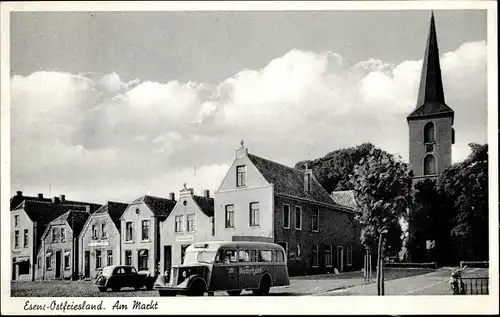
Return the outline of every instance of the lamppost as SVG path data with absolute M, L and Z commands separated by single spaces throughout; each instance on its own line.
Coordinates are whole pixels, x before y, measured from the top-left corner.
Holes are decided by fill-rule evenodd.
M 378 231 L 379 237 L 378 249 L 377 274 L 377 287 L 378 295 L 384 295 L 384 285 L 383 278 L 384 280 L 383 269 L 383 257 L 382 253 L 383 247 L 383 235 L 387 233 L 387 231 L 388 231 L 386 226 L 382 226 Z

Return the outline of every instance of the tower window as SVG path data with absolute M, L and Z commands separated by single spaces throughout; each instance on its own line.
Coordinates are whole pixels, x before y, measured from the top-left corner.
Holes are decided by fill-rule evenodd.
M 435 142 L 435 131 L 434 124 L 431 122 L 429 122 L 425 124 L 424 129 L 424 143 L 430 143 Z
M 424 160 L 424 175 L 429 175 L 436 174 L 436 164 L 435 157 L 432 155 L 427 155 Z

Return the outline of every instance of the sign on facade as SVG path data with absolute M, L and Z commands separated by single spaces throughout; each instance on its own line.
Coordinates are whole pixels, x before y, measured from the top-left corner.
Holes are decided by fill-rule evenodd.
M 193 241 L 193 235 L 183 235 L 181 236 L 177 236 L 176 239 L 177 242 L 188 242 Z
M 90 247 L 99 247 L 108 246 L 110 245 L 109 241 L 100 241 L 96 242 L 91 242 L 87 245 Z

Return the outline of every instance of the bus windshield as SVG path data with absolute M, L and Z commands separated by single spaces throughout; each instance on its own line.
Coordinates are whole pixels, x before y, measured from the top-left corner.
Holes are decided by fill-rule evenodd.
M 192 251 L 190 252 L 186 252 L 184 259 L 183 264 L 206 263 L 213 263 L 215 259 L 215 256 L 216 252 L 214 251 Z

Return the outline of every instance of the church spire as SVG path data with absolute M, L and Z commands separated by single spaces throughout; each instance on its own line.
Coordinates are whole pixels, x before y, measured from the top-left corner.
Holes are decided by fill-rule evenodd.
M 431 14 L 430 25 L 423 61 L 420 83 L 417 99 L 416 107 L 408 117 L 408 119 L 429 115 L 434 115 L 438 114 L 442 115 L 446 113 L 448 115 L 453 116 L 453 110 L 446 105 L 445 101 L 441 70 L 439 56 L 439 52 L 436 33 L 435 21 L 433 11 Z
M 426 47 L 424 56 L 419 90 L 417 102 L 417 107 L 429 102 L 432 103 L 438 103 L 445 104 L 445 102 L 440 65 L 439 55 L 434 16 L 432 11 L 431 16 L 430 27 Z

